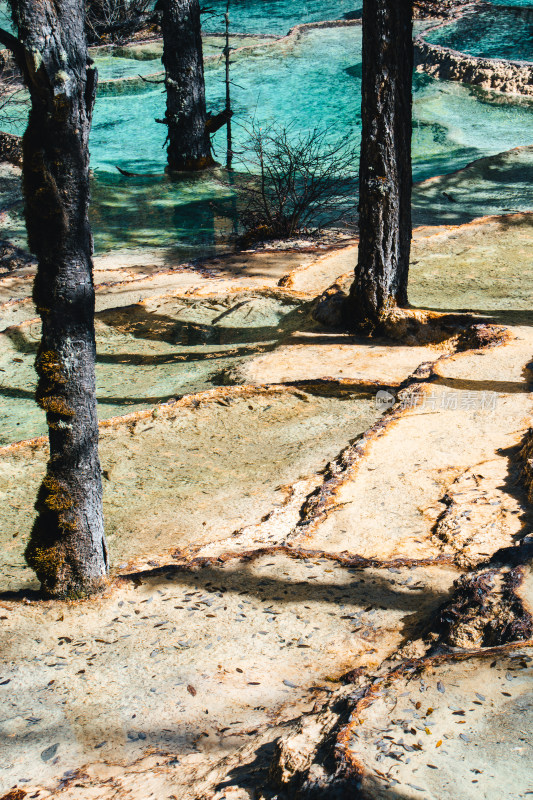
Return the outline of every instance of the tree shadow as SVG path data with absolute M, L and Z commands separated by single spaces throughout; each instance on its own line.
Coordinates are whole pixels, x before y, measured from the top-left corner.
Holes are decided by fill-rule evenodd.
M 413 221 L 415 225 L 433 225 L 462 224 L 491 214 L 500 215 L 508 212 L 515 213 L 531 207 L 533 200 L 531 189 L 533 182 L 533 164 L 525 161 L 516 163 L 505 153 L 478 158 L 459 170 L 416 183 L 413 190 Z M 516 203 L 516 197 L 521 199 L 518 207 Z
M 93 229 L 97 253 L 103 253 L 110 250 L 129 248 L 165 248 L 165 257 L 173 263 L 202 255 L 215 255 L 218 249 L 226 247 L 230 237 L 224 235 L 225 228 L 232 228 L 231 205 L 223 196 L 226 191 L 223 183 L 219 180 L 219 189 L 215 189 L 217 181 L 207 184 L 205 175 L 192 175 L 176 184 L 166 176 L 141 176 L 125 177 L 119 174 L 101 173 L 92 181 L 90 218 Z M 191 200 L 191 194 L 198 191 L 197 186 L 204 187 L 204 195 Z M 216 199 L 219 206 L 218 214 L 212 204 Z M 146 164 L 143 160 L 141 168 L 146 169 Z
M 149 311 L 139 304 L 98 313 L 97 319 L 111 328 L 116 328 L 118 332 L 136 339 L 143 339 L 149 341 L 160 341 L 181 347 L 209 345 L 227 345 L 252 344 L 260 342 L 268 343 L 281 338 L 305 324 L 308 313 L 308 303 L 285 302 L 288 310 L 280 314 L 277 323 L 269 325 L 223 325 L 222 320 L 226 314 L 213 315 L 213 320 L 206 322 L 187 321 L 167 315 Z M 239 311 L 249 304 L 249 313 L 253 314 L 254 309 L 252 301 L 259 298 L 249 298 L 227 309 L 227 315 Z
M 337 567 L 346 573 L 347 579 L 344 584 L 284 579 L 279 576 L 262 576 L 251 571 L 248 560 L 242 559 L 231 569 L 209 565 L 194 569 L 184 565 L 170 565 L 121 575 L 119 579 L 131 582 L 136 586 L 147 583 L 155 587 L 162 583 L 176 582 L 183 586 L 191 586 L 200 582 L 223 588 L 225 592 L 239 593 L 256 599 L 282 603 L 304 604 L 317 599 L 332 604 L 338 604 L 341 597 L 347 602 L 367 606 L 372 605 L 376 609 L 394 609 L 415 614 L 419 611 L 421 597 L 428 598 L 437 605 L 449 594 L 422 587 L 405 591 L 396 586 L 396 571 L 389 578 L 376 573 L 376 567 L 372 567 L 372 574 L 368 575 L 371 568 Z M 405 567 L 406 575 L 411 569 Z M 280 557 L 273 553 L 273 558 Z
M 225 789 L 236 788 L 248 789 L 253 791 L 263 787 L 268 781 L 269 773 L 276 747 L 275 741 L 262 743 L 255 751 L 253 760 L 248 762 L 234 767 L 229 771 L 226 779 L 220 782 L 214 787 L 217 792 Z M 278 795 L 280 800 L 284 795 Z M 255 793 L 251 796 L 257 796 Z
M 480 309 L 476 308 L 470 309 L 456 309 L 427 307 L 427 311 L 433 311 L 440 314 L 453 314 L 455 313 L 472 315 L 492 324 L 501 324 L 507 326 L 529 326 L 533 325 L 533 312 L 526 309 L 509 310 L 511 309 Z M 481 320 L 474 320 L 477 322 Z
M 510 394 L 524 393 L 529 394 L 532 390 L 530 382 L 516 382 L 492 380 L 481 380 L 443 377 L 438 375 L 431 378 L 431 385 L 448 387 L 460 391 L 473 391 Z

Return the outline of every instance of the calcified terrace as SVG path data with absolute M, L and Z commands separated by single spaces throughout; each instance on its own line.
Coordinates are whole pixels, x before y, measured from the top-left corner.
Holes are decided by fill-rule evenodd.
M 360 787 L 365 797 L 387 797 L 397 786 L 408 797 L 472 796 L 470 770 L 492 765 L 489 785 L 499 792 L 509 764 L 484 727 L 488 705 L 504 720 L 505 753 L 521 746 L 527 710 L 528 640 L 532 634 L 526 484 L 521 476 L 530 449 L 520 450 L 531 419 L 528 364 L 531 357 L 531 214 L 487 218 L 464 225 L 419 228 L 414 237 L 411 300 L 426 298 L 434 311 L 415 314 L 416 323 L 402 340 L 366 342 L 322 327 L 311 317 L 317 296 L 331 285 L 348 286 L 358 243 L 322 252 L 244 254 L 184 268 L 118 269 L 109 258 L 97 263 L 101 371 L 110 351 L 132 376 L 120 389 L 144 407 L 100 423 L 106 521 L 113 568 L 110 588 L 102 598 L 82 603 L 37 602 L 33 574 L 23 566 L 22 554 L 33 516 L 32 502 L 46 459 L 45 438 L 16 442 L 16 429 L 0 452 L 4 504 L 1 680 L 6 699 L 1 752 L 4 793 L 15 786 L 36 798 L 208 798 L 293 797 L 297 787 Z M 30 430 L 39 423 L 15 388 L 29 379 L 32 355 L 31 307 L 24 298 L 32 267 L 3 279 L 4 312 L 17 318 L 2 334 L 4 391 Z M 212 365 L 193 392 L 185 390 L 191 363 Z M 99 391 L 117 400 L 117 388 L 103 368 Z M 429 659 L 436 647 L 452 651 L 443 661 Z M 387 392 L 385 406 L 375 405 L 376 392 Z M 475 740 L 481 757 L 473 760 L 468 749 Z M 492 660 L 499 666 L 475 683 Z M 391 710 L 400 694 L 402 713 Z
M 154 179 L 95 179 L 98 384 L 105 517 L 113 572 L 105 595 L 82 603 L 43 602 L 22 556 L 34 516 L 33 503 L 47 458 L 44 421 L 33 400 L 33 363 L 39 330 L 30 296 L 35 267 L 25 252 L 16 168 L 0 168 L 3 218 L 19 264 L 0 276 L 0 404 L 3 408 L 0 455 L 4 515 L 1 533 L 0 794 L 1 800 L 59 797 L 69 800 L 258 800 L 351 797 L 412 800 L 526 796 L 530 788 L 532 612 L 531 486 L 533 444 L 531 430 L 532 278 L 531 147 L 523 146 L 416 185 L 410 295 L 413 310 L 391 331 L 395 339 L 360 340 L 316 322 L 315 312 L 322 294 L 348 290 L 357 258 L 357 239 L 350 235 L 329 242 L 297 241 L 288 248 L 234 254 L 217 239 L 217 258 L 197 260 L 165 238 L 171 228 L 167 186 Z M 429 151 L 422 175 L 449 171 L 484 153 L 475 137 L 466 148 L 455 140 L 458 118 L 470 107 L 506 134 L 502 148 L 527 144 L 522 112 L 505 99 L 465 97 L 463 87 L 440 83 L 438 92 L 418 90 L 420 152 Z M 313 30 L 296 29 L 280 46 L 289 56 L 301 45 L 316 53 Z M 242 41 L 238 63 L 258 55 L 256 38 Z M 327 34 L 336 47 L 358 22 Z M 449 116 L 445 129 L 437 124 L 444 92 Z M 157 56 L 152 43 L 138 46 L 137 58 Z M 132 204 L 127 217 L 117 213 L 125 190 Z M 260 46 L 270 52 L 281 44 L 266 38 Z M 228 225 L 224 216 L 216 218 L 217 232 Z M 119 95 L 118 82 L 102 90 Z

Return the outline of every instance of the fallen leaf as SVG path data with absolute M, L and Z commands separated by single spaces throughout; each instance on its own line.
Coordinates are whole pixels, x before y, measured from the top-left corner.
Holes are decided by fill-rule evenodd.
M 45 762 L 53 758 L 56 754 L 59 747 L 59 743 L 55 743 L 47 748 L 41 752 L 41 759 Z
M 27 796 L 27 792 L 21 789 L 13 789 L 4 795 L 0 799 L 1 800 L 22 800 Z

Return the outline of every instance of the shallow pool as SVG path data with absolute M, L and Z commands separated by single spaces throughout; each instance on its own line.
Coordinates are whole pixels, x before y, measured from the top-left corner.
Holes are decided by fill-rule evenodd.
M 357 27 L 312 30 L 295 43 L 282 43 L 258 49 L 237 59 L 233 67 L 233 100 L 235 112 L 234 132 L 237 152 L 243 151 L 251 122 L 262 125 L 274 122 L 282 127 L 291 124 L 299 130 L 311 130 L 317 126 L 327 126 L 333 135 L 350 134 L 357 140 L 360 134 L 361 50 L 361 28 Z M 475 158 L 529 143 L 533 140 L 532 104 L 502 102 L 501 98 L 491 99 L 465 86 L 434 81 L 422 76 L 415 76 L 415 129 L 414 146 L 415 180 L 459 168 Z M 119 83 L 114 91 L 107 88 L 97 99 L 91 141 L 92 167 L 97 170 L 115 171 L 116 166 L 135 172 L 162 172 L 165 164 L 164 142 L 166 130 L 154 120 L 164 114 L 165 98 L 161 85 Z M 210 64 L 205 72 L 209 109 L 222 109 L 224 92 L 223 65 Z M 215 137 L 215 154 L 222 159 L 225 131 Z M 147 66 L 155 72 L 152 62 L 135 62 L 135 66 Z
M 362 0 L 232 0 L 230 12 L 230 28 L 236 32 L 285 34 L 289 29 L 298 24 L 329 20 L 338 20 L 362 10 Z M 205 31 L 217 31 L 222 29 L 222 19 L 226 6 L 226 0 L 214 0 L 207 4 L 214 14 L 205 14 L 203 24 Z
M 524 8 L 533 7 L 533 0 L 490 0 L 491 5 L 498 6 L 517 7 Z
M 223 246 L 235 229 L 236 205 L 234 186 L 240 179 L 250 123 L 292 125 L 298 130 L 311 130 L 316 126 L 327 126 L 333 137 L 349 133 L 357 149 L 360 135 L 361 27 L 357 26 L 312 30 L 296 41 L 275 42 L 234 56 L 233 74 L 234 132 L 236 156 L 233 176 L 221 169 L 172 181 L 165 177 L 165 128 L 154 120 L 164 115 L 165 99 L 162 85 L 125 80 L 104 86 L 97 99 L 91 138 L 91 165 L 94 173 L 91 214 L 97 253 L 119 248 L 173 247 L 175 261 L 211 253 Z M 487 93 L 458 83 L 444 82 L 419 74 L 415 75 L 413 156 L 415 181 L 452 172 L 477 159 L 533 142 L 532 101 Z M 96 60 L 109 76 L 118 77 L 129 60 L 128 70 L 152 74 L 160 68 L 160 61 L 105 57 Z M 210 62 L 205 70 L 209 109 L 221 109 L 224 91 L 223 65 Z M 513 195 L 511 200 L 502 197 L 502 208 L 526 209 L 533 206 L 532 189 L 517 191 L 505 186 L 505 193 Z M 214 140 L 216 158 L 224 161 L 225 131 L 221 131 Z M 356 154 L 353 165 L 354 207 L 356 203 L 358 161 Z M 117 166 L 144 177 L 126 178 L 118 173 Z M 479 187 L 475 180 L 470 187 L 474 198 Z
M 487 8 L 477 12 L 465 15 L 455 22 L 428 34 L 426 38 L 430 42 L 454 49 L 467 54 L 481 57 L 533 61 L 533 5 L 531 12 L 508 7 L 496 9 Z
M 215 252 L 235 229 L 236 205 L 234 188 L 242 173 L 250 125 L 291 125 L 300 132 L 326 126 L 333 137 L 349 134 L 356 149 L 360 139 L 361 70 L 361 25 L 313 30 L 297 39 L 274 41 L 234 54 L 232 72 L 233 86 L 235 173 L 229 177 L 222 169 L 172 182 L 164 176 L 166 127 L 154 121 L 164 115 L 165 99 L 162 83 L 148 83 L 139 78 L 161 72 L 160 44 L 137 46 L 128 58 L 128 49 L 122 49 L 118 58 L 105 53 L 95 58 L 103 81 L 97 98 L 90 144 L 93 181 L 92 221 L 97 252 L 124 247 L 131 248 L 174 246 L 176 260 Z M 415 180 L 452 172 L 477 159 L 533 143 L 532 101 L 488 94 L 463 84 L 437 81 L 425 75 L 415 75 L 413 156 Z M 263 33 L 284 32 L 294 21 L 348 15 L 358 3 L 306 3 L 303 12 L 301 4 L 273 0 L 267 4 L 257 2 L 236 4 L 232 13 L 236 19 L 248 20 L 241 30 L 252 31 L 260 22 Z M 206 85 L 209 110 L 219 111 L 224 105 L 224 66 L 210 60 L 206 66 Z M 215 156 L 223 163 L 225 155 L 225 131 L 221 130 L 214 139 Z M 521 190 L 520 209 L 533 207 L 533 197 Z M 356 205 L 358 159 L 355 155 L 352 172 Z M 116 166 L 144 177 L 128 178 L 119 175 Z M 475 181 L 470 188 L 474 197 L 477 190 Z M 505 199 L 503 208 L 516 206 Z
M 161 85 L 118 83 L 116 89 L 107 87 L 97 100 L 91 141 L 92 165 L 96 175 L 93 196 L 93 220 L 97 248 L 153 246 L 175 242 L 182 246 L 214 247 L 232 229 L 232 188 L 224 170 L 172 183 L 162 176 L 165 165 L 165 130 L 154 118 L 163 116 L 165 100 Z M 360 137 L 361 29 L 357 27 L 312 30 L 295 43 L 280 43 L 236 58 L 233 70 L 234 129 L 237 173 L 242 169 L 238 158 L 246 149 L 247 131 L 253 120 L 258 126 L 274 122 L 306 131 L 325 124 L 334 136 L 349 133 L 357 146 Z M 453 171 L 478 158 L 533 142 L 532 103 L 525 101 L 512 101 L 502 96 L 492 97 L 465 85 L 437 81 L 424 75 L 415 75 L 413 152 L 415 181 Z M 224 87 L 222 65 L 210 64 L 205 72 L 210 109 L 222 108 Z M 215 155 L 224 160 L 225 131 L 215 137 Z M 143 178 L 124 178 L 117 173 L 116 165 L 131 172 L 148 174 Z M 355 195 L 358 164 L 354 157 L 353 171 Z M 150 62 L 134 62 L 141 66 L 154 65 Z M 523 197 L 525 208 L 533 201 Z

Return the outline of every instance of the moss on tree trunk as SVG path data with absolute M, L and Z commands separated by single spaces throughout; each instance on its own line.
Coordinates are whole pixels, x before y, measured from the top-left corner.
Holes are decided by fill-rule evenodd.
M 42 338 L 35 365 L 39 376 L 36 400 L 46 412 L 49 431 L 50 457 L 36 503 L 37 515 L 26 551 L 27 563 L 34 569 L 47 596 L 76 597 L 98 590 L 104 585 L 107 573 L 107 554 L 104 534 L 95 383 L 94 291 L 92 257 L 92 239 L 88 218 L 89 192 L 89 156 L 88 143 L 97 77 L 88 57 L 84 26 L 83 0 L 17 0 L 14 11 L 21 46 L 17 57 L 32 99 L 27 129 L 23 138 L 23 181 L 26 223 L 30 248 L 39 260 L 33 295 L 42 323 Z

